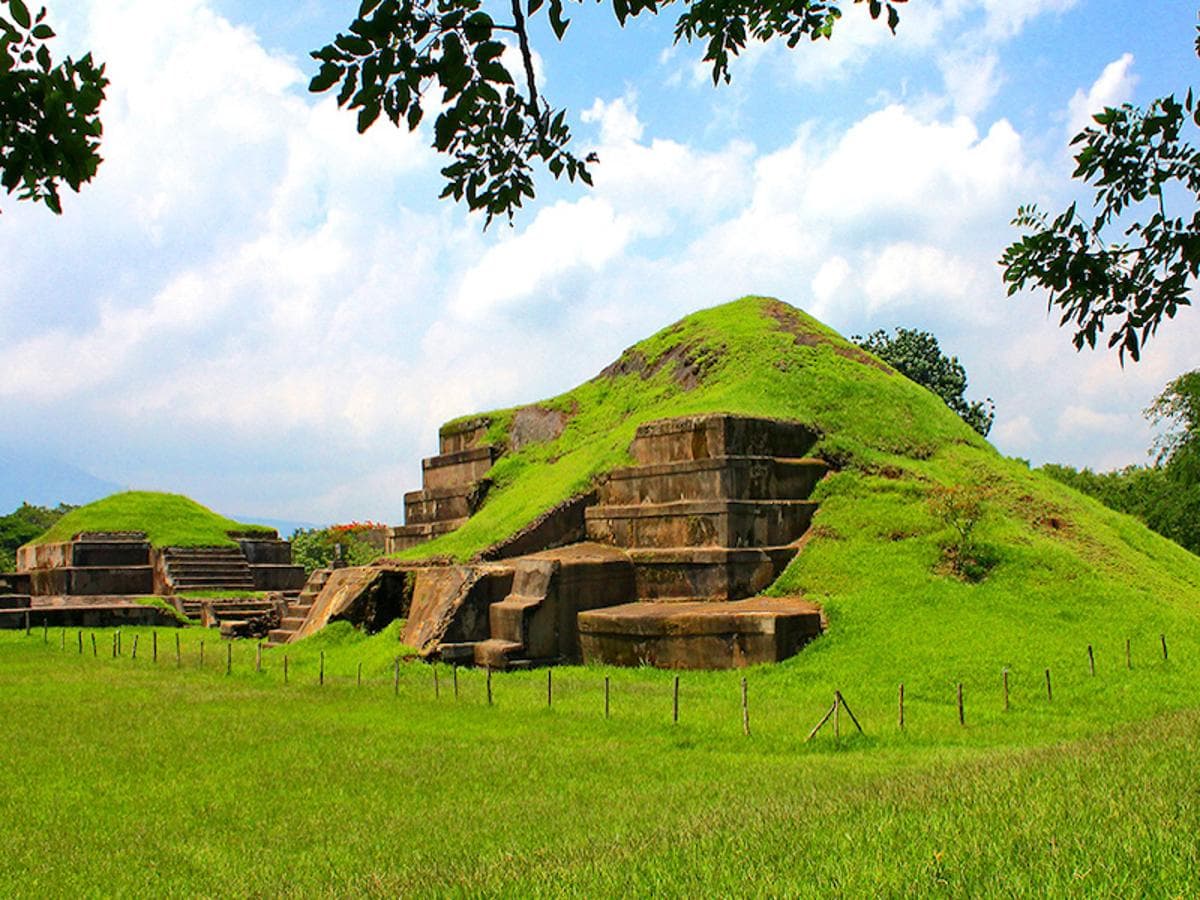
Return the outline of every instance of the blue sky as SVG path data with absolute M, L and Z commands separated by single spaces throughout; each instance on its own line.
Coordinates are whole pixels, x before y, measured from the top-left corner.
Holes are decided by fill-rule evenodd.
M 438 423 L 457 415 L 551 396 L 595 374 L 626 346 L 692 310 L 751 293 L 771 294 L 803 307 L 847 335 L 900 325 L 930 329 L 968 368 L 971 398 L 992 396 L 998 411 L 992 441 L 1009 455 L 1102 468 L 1144 461 L 1152 435 L 1140 412 L 1169 379 L 1200 364 L 1200 315 L 1189 309 L 1166 326 L 1141 363 L 1121 369 L 1107 351 L 1076 353 L 1036 296 L 1007 299 L 995 261 L 1015 234 L 1008 224 L 1018 204 L 1032 200 L 1056 210 L 1074 198 L 1068 137 L 1102 105 L 1148 99 L 1195 83 L 1194 5 L 1160 0 L 910 0 L 895 39 L 852 3 L 830 43 L 754 47 L 733 66 L 733 84 L 713 89 L 698 48 L 671 46 L 672 11 L 618 29 L 604 6 L 580 5 L 562 46 L 540 25 L 535 39 L 543 92 L 570 111 L 579 149 L 600 153 L 594 191 L 541 181 L 542 196 L 514 224 L 481 232 L 479 220 L 437 200 L 440 164 L 424 131 L 412 136 L 381 124 L 362 138 L 329 98 L 307 95 L 308 53 L 348 24 L 357 3 L 214 0 L 57 0 L 49 5 L 62 49 L 92 48 L 111 76 L 101 174 L 81 195 L 66 197 L 63 216 L 0 198 L 0 330 L 6 346 L 0 381 L 3 452 L 49 457 L 121 486 L 182 491 L 224 512 L 303 521 L 402 520 L 402 494 L 419 486 L 420 457 L 434 453 Z M 35 497 L 26 466 L 0 472 L 0 494 Z

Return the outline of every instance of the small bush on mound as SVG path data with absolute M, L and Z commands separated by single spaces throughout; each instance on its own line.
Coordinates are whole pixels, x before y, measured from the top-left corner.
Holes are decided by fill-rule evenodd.
M 986 512 L 987 489 L 981 485 L 969 483 L 932 487 L 927 504 L 930 512 L 937 521 L 952 530 L 953 537 L 942 545 L 942 566 L 957 576 L 971 582 L 979 582 L 998 561 L 998 556 L 993 549 L 977 541 L 975 531 Z

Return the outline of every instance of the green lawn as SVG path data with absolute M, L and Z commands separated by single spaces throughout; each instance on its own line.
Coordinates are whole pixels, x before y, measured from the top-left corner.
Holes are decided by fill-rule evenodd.
M 547 671 L 495 674 L 490 708 L 483 671 L 459 670 L 457 699 L 452 670 L 402 660 L 398 688 L 393 683 L 396 628 L 366 639 L 343 624 L 298 645 L 264 652 L 264 671 L 256 674 L 254 643 L 233 643 L 232 676 L 225 676 L 227 644 L 203 629 L 158 630 L 158 662 L 151 661 L 151 630 L 124 629 L 121 657 L 112 659 L 112 630 L 97 631 L 97 658 L 86 629 L 81 658 L 74 630 L 0 634 L 0 710 L 6 723 L 7 764 L 0 769 L 0 890 L 7 896 L 114 894 L 614 894 L 878 894 L 1195 896 L 1200 884 L 1199 641 L 1170 634 L 1165 662 L 1156 634 L 1134 632 L 1133 669 L 1124 668 L 1124 648 L 1098 644 L 1094 678 L 1081 651 L 1043 660 L 1054 672 L 1054 700 L 1046 701 L 1041 667 L 1011 669 L 1011 710 L 1002 710 L 1000 666 L 1021 654 L 1000 642 L 975 673 L 930 670 L 910 695 L 905 732 L 896 728 L 895 684 L 837 682 L 868 732 L 803 739 L 829 703 L 832 686 L 794 663 L 739 672 L 681 674 L 680 723 L 672 724 L 672 672 L 572 667 L 553 669 L 554 706 L 547 708 Z M 752 734 L 741 733 L 740 678 L 748 680 Z M 965 678 L 967 725 L 958 725 L 954 691 Z M 604 678 L 610 678 L 611 718 L 604 719 Z M 182 666 L 175 666 L 175 636 L 181 638 Z M 323 652 L 326 683 L 317 685 Z
M 71 511 L 58 520 L 49 530 L 31 543 L 35 544 L 67 541 L 76 533 L 88 531 L 144 531 L 153 546 L 231 546 L 235 543 L 227 535 L 227 531 L 274 533 L 271 529 L 260 526 L 243 524 L 222 516 L 182 495 L 142 491 L 125 491 Z

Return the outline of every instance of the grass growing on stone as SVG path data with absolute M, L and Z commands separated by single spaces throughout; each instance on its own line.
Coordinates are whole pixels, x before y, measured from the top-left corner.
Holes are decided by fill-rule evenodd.
M 343 624 L 295 646 L 266 651 L 259 674 L 252 642 L 221 642 L 214 631 L 158 629 L 156 663 L 150 629 L 123 629 L 121 657 L 111 658 L 112 631 L 83 632 L 85 653 L 77 653 L 77 630 L 0 634 L 0 711 L 6 723 L 6 765 L 0 768 L 0 890 L 7 896 L 87 894 L 650 895 L 1023 895 L 1194 896 L 1200 886 L 1200 767 L 1194 744 L 1200 729 L 1200 642 L 1172 631 L 1165 662 L 1155 635 L 1134 631 L 1133 669 L 1124 669 L 1123 650 L 1098 642 L 1095 677 L 1068 638 L 1045 647 L 1034 671 L 1021 662 L 1019 627 L 995 635 L 981 665 L 989 677 L 967 680 L 967 726 L 959 726 L 953 688 L 961 673 L 948 666 L 926 672 L 932 687 L 911 698 L 906 731 L 896 727 L 894 699 L 872 689 L 874 674 L 839 684 L 868 733 L 860 738 L 843 715 L 840 743 L 827 730 L 807 745 L 803 738 L 830 702 L 829 685 L 794 662 L 740 672 L 682 674 L 679 724 L 671 724 L 673 673 L 652 670 L 554 669 L 554 707 L 546 707 L 546 670 L 493 675 L 493 706 L 487 706 L 485 673 L 461 669 L 454 698 L 452 669 L 433 668 L 401 661 L 398 689 L 392 685 L 397 630 L 366 638 Z M 739 702 L 741 677 L 748 678 L 752 734 L 743 736 Z M 998 665 L 1012 661 L 1011 710 L 1002 710 Z M 1042 662 L 1054 668 L 1054 699 L 1046 701 L 1041 681 Z M 611 679 L 611 718 L 603 718 L 604 677 Z M 289 657 L 289 684 L 283 684 L 283 652 Z M 175 663 L 175 636 L 181 639 L 182 666 Z M 326 683 L 316 683 L 323 652 Z
M 75 533 L 93 531 L 145 531 L 152 546 L 163 547 L 231 546 L 236 543 L 226 535 L 228 531 L 258 532 L 269 535 L 273 530 L 260 526 L 243 524 L 219 515 L 187 497 L 176 494 L 141 491 L 128 491 L 115 494 L 73 510 L 61 518 L 46 532 L 31 543 L 37 544 L 68 541 Z

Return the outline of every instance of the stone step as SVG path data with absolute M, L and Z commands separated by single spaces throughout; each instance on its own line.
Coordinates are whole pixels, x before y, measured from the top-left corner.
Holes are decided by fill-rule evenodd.
M 472 514 L 472 498 L 475 492 L 475 485 L 471 485 L 415 491 L 404 494 L 405 520 L 406 525 L 412 525 L 466 518 Z
M 268 646 L 278 646 L 288 643 L 295 632 L 284 628 L 277 628 L 269 631 L 267 638 Z
M 468 519 L 458 519 L 440 522 L 401 526 L 392 529 L 388 536 L 386 546 L 389 553 L 395 552 L 424 542 L 436 537 L 454 530 L 462 525 Z
M 779 420 L 723 414 L 716 414 L 660 420 L 643 424 L 637 430 L 630 449 L 635 461 L 643 466 L 683 460 L 694 460 L 730 456 L 766 456 L 796 459 L 806 457 L 819 437 L 817 432 L 799 423 Z
M 487 445 L 422 459 L 423 489 L 441 489 L 455 487 L 465 487 L 481 480 L 490 469 L 496 456 L 494 448 Z
M 710 601 L 727 601 L 750 596 L 768 587 L 795 556 L 798 549 L 794 546 L 751 548 L 634 548 L 627 551 L 633 562 L 636 597 L 642 600 L 673 600 L 700 598 Z
M 503 600 L 489 605 L 489 629 L 491 638 L 523 644 L 526 638 L 526 624 L 528 616 L 542 604 L 544 596 L 535 597 L 511 594 Z
M 793 655 L 823 629 L 820 608 L 800 598 L 756 598 L 724 603 L 689 603 L 683 604 L 637 603 L 581 612 L 578 619 L 584 662 L 631 666 L 644 665 L 683 669 L 721 669 L 778 661 Z
M 254 590 L 253 579 L 221 574 L 216 575 L 196 576 L 189 575 L 171 579 L 177 590 L 190 590 L 223 589 L 227 590 L 250 591 Z
M 442 662 L 458 664 L 473 664 L 475 657 L 475 648 L 478 642 L 459 642 L 453 643 L 447 642 L 438 644 L 436 650 L 436 657 Z
M 505 669 L 509 667 L 511 658 L 519 656 L 524 649 L 522 644 L 512 641 L 497 639 L 489 639 L 475 644 L 474 649 L 474 661 L 477 666 L 495 669 Z
M 754 501 L 728 500 L 690 500 L 678 502 L 615 506 L 607 505 L 590 507 L 585 512 L 588 539 L 624 547 L 754 547 L 783 545 L 798 539 L 807 529 L 818 505 L 813 501 L 802 500 Z
M 0 609 L 5 610 L 19 610 L 31 608 L 31 596 L 27 594 L 0 594 Z
M 283 617 L 281 621 L 281 628 L 287 629 L 293 631 L 299 630 L 303 625 L 307 616 L 297 616 L 291 615 L 289 610 L 289 614 Z
M 734 456 L 694 460 L 682 460 L 654 465 L 635 466 L 614 470 L 599 490 L 601 504 L 624 505 L 710 499 L 746 500 L 799 500 L 807 498 L 829 468 L 823 461 L 815 459 L 788 459 L 760 456 Z

